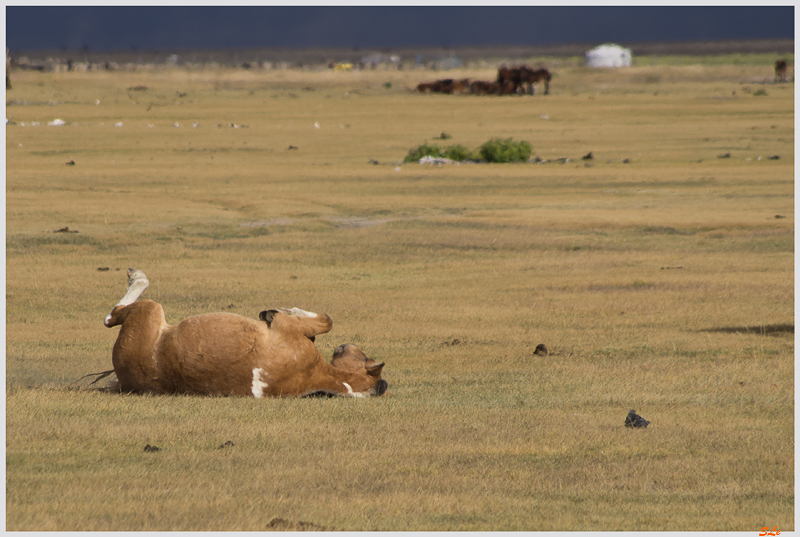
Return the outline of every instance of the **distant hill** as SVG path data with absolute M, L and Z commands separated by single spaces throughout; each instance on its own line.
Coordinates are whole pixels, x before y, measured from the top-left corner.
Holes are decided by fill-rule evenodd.
M 11 59 L 25 57 L 32 63 L 40 63 L 49 58 L 55 60 L 96 63 L 111 62 L 122 63 L 163 63 L 176 60 L 181 62 L 202 63 L 215 62 L 222 65 L 236 66 L 249 62 L 285 62 L 292 65 L 312 65 L 333 62 L 357 62 L 367 56 L 378 54 L 399 56 L 404 59 L 419 57 L 431 58 L 456 56 L 465 62 L 477 60 L 512 60 L 540 57 L 566 57 L 583 56 L 584 52 L 602 43 L 574 43 L 568 44 L 533 46 L 515 46 L 412 48 L 385 49 L 361 48 L 311 48 L 305 49 L 277 48 L 208 50 L 200 49 L 132 50 L 104 52 L 94 52 L 86 48 L 79 50 L 11 50 Z M 777 55 L 789 55 L 794 53 L 794 39 L 774 39 L 770 40 L 735 40 L 698 42 L 618 43 L 632 50 L 634 56 L 657 55 L 711 55 L 741 53 L 773 53 Z

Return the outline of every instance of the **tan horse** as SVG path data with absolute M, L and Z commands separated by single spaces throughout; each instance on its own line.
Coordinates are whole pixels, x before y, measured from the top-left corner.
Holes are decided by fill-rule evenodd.
M 143 271 L 128 269 L 128 291 L 103 322 L 108 327 L 121 326 L 113 351 L 112 361 L 121 392 L 183 393 L 227 396 L 278 397 L 324 394 L 362 397 L 383 395 L 389 385 L 380 377 L 384 364 L 368 359 L 357 346 L 350 344 L 340 346 L 335 350 L 332 363 L 326 362 L 315 347 L 314 338 L 331 330 L 333 322 L 329 316 L 297 309 L 274 309 L 262 311 L 257 320 L 230 313 L 211 313 L 190 317 L 174 326 L 167 325 L 162 306 L 150 300 L 136 300 L 150 284 Z

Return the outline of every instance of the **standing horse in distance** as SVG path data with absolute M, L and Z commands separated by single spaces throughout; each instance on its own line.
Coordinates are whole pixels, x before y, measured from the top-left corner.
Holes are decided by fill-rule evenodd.
M 774 70 L 775 68 L 775 82 L 781 82 L 786 83 L 787 67 L 787 63 L 785 59 L 780 59 L 775 62 Z
M 516 67 L 509 68 L 505 66 L 502 66 L 498 68 L 497 81 L 498 87 L 503 88 L 509 81 L 513 86 L 513 93 L 518 93 L 520 85 L 520 68 Z
M 552 75 L 548 70 L 544 69 L 533 70 L 524 65 L 520 70 L 520 82 L 525 84 L 527 92 L 532 96 L 534 93 L 534 85 L 540 82 L 544 82 L 544 94 L 549 95 L 549 85 Z
M 549 94 L 549 83 L 552 77 L 551 73 L 545 69 L 541 69 L 535 70 L 526 66 L 508 68 L 502 65 L 498 70 L 497 81 L 498 85 L 502 87 L 509 83 L 513 84 L 513 91 L 510 93 L 526 93 L 532 95 L 534 94 L 534 84 L 540 82 L 544 82 L 545 86 L 544 94 Z

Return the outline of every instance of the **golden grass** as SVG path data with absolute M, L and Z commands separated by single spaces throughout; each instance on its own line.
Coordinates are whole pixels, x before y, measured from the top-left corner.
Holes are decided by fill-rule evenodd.
M 793 200 L 794 146 L 793 85 L 766 84 L 771 68 L 749 65 L 670 65 L 597 72 L 570 66 L 557 70 L 549 97 L 422 96 L 406 89 L 437 75 L 422 71 L 342 73 L 323 71 L 15 74 L 7 108 L 7 319 L 7 529 L 12 530 L 727 530 L 794 529 Z M 325 356 L 348 340 L 385 363 L 389 394 L 376 400 L 256 400 L 194 397 L 122 396 L 65 387 L 86 373 L 108 369 L 115 335 L 101 321 L 125 290 L 125 268 L 144 269 L 152 283 L 145 296 L 163 303 L 169 323 L 209 310 L 254 315 L 266 306 L 296 306 L 332 315 L 335 329 L 316 343 Z M 493 137 L 527 139 L 540 159 L 570 158 L 568 163 L 429 167 L 401 162 L 408 150 L 443 133 L 471 149 Z M 622 427 L 630 407 L 652 422 L 645 431 Z M 447 73 L 490 80 L 492 71 Z M 552 350 L 548 358 L 532 354 L 542 341 Z M 70 123 L 60 128 L 45 125 L 57 117 Z M 66 226 L 79 233 L 53 233 Z

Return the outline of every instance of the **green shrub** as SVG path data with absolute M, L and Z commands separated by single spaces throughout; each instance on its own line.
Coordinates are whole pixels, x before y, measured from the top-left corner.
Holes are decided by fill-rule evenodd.
M 511 138 L 503 140 L 499 139 L 493 139 L 483 144 L 478 151 L 482 160 L 488 163 L 524 162 L 529 159 L 532 151 L 532 147 L 530 143 L 526 141 L 522 141 L 516 142 Z
M 422 158 L 426 156 L 438 157 L 442 157 L 442 150 L 439 146 L 426 144 L 417 147 L 417 148 L 410 150 L 407 156 L 405 157 L 404 162 L 418 162 Z
M 481 157 L 471 151 L 467 148 L 461 145 L 454 145 L 446 148 L 443 154 L 444 157 L 453 160 L 458 161 L 473 160 L 477 160 Z
M 470 160 L 477 161 L 481 160 L 490 163 L 524 162 L 529 159 L 532 152 L 532 145 L 526 141 L 516 141 L 509 138 L 505 140 L 493 139 L 485 143 L 477 150 L 473 151 L 459 144 L 444 148 L 434 144 L 427 143 L 410 150 L 404 160 L 405 163 L 417 162 L 422 158 L 427 156 L 450 159 L 456 161 L 463 161 Z

